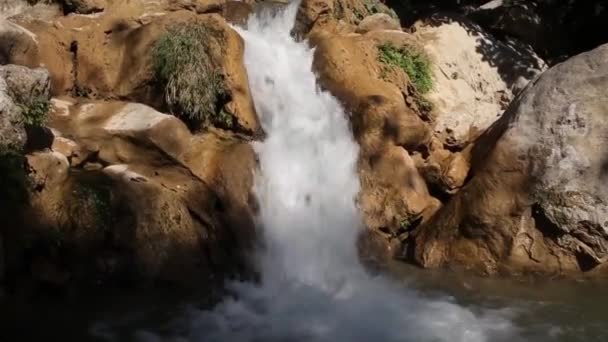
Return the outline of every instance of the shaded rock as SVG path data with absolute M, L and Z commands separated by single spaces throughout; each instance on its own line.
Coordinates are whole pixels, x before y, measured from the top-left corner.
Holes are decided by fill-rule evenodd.
M 251 147 L 243 140 L 227 132 L 213 131 L 193 137 L 183 123 L 173 116 L 160 113 L 142 104 L 115 102 L 89 101 L 79 102 L 65 98 L 53 101 L 55 108 L 49 122 L 54 135 L 53 151 L 34 152 L 28 155 L 29 176 L 32 187 L 28 206 L 23 208 L 24 228 L 13 232 L 10 237 L 22 239 L 25 233 L 30 244 L 12 250 L 13 260 L 20 260 L 19 255 L 30 255 L 25 261 L 37 281 L 58 286 L 80 282 L 141 284 L 160 281 L 187 287 L 216 288 L 228 275 L 248 276 L 253 269 L 247 256 L 254 240 L 253 204 L 251 198 L 255 160 Z
M 416 23 L 415 34 L 420 40 L 425 50 L 432 60 L 434 87 L 425 98 L 432 103 L 435 121 L 435 132 L 447 146 L 463 147 L 497 120 L 514 96 L 530 81 L 545 69 L 544 62 L 535 55 L 530 49 L 520 45 L 509 45 L 499 41 L 479 28 L 462 18 L 436 17 L 425 23 Z
M 452 152 L 444 149 L 442 144 L 435 137 L 431 145 L 431 150 L 428 157 L 424 159 L 418 153 L 415 157 L 417 166 L 421 174 L 424 178 L 428 185 L 445 194 L 454 194 L 463 186 L 467 177 L 470 168 L 469 155 L 470 151 L 458 152 Z
M 605 174 L 607 137 L 605 124 L 608 108 L 603 93 L 608 83 L 608 44 L 591 51 L 577 56 L 550 69 L 516 98 L 504 115 L 479 138 L 472 152 L 472 178 L 432 220 L 420 227 L 416 237 L 416 260 L 425 267 L 436 267 L 444 265 L 459 265 L 489 273 L 506 269 L 514 272 L 529 271 L 544 273 L 566 274 L 605 268 L 599 267 L 608 260 L 608 195 L 603 185 Z
M 396 14 L 389 8 L 381 2 L 376 0 L 304 0 L 300 4 L 292 34 L 299 38 L 304 38 L 310 34 L 323 32 L 340 33 L 351 33 L 355 31 L 358 24 L 368 16 L 380 13 L 387 14 L 398 21 Z
M 74 12 L 80 14 L 90 14 L 103 11 L 106 6 L 108 5 L 106 0 L 61 0 L 61 4 L 63 5 L 64 12 L 69 13 Z
M 26 140 L 26 134 L 20 110 L 14 102 L 9 93 L 8 85 L 4 79 L 0 77 L 0 151 L 3 152 L 9 150 L 21 149 L 24 145 Z
M 477 8 L 469 14 L 471 18 L 488 30 L 499 36 L 506 36 L 513 37 L 532 46 L 536 52 L 552 64 L 578 53 L 594 48 L 608 40 L 607 32 L 608 26 L 608 9 L 603 1 L 554 1 L 544 0 L 522 1 L 500 1 L 491 1 Z
M 398 20 L 395 19 L 389 15 L 384 13 L 378 13 L 365 17 L 358 25 L 356 31 L 358 33 L 365 33 L 370 31 L 379 30 L 402 30 Z

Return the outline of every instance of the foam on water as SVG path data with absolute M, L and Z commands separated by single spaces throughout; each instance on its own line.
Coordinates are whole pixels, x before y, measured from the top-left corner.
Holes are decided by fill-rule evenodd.
M 446 300 L 430 299 L 381 277 L 374 277 L 365 272 L 358 260 L 355 241 L 362 224 L 354 201 L 360 187 L 355 167 L 359 148 L 352 138 L 347 116 L 340 104 L 329 93 L 319 90 L 315 75 L 311 70 L 313 54 L 305 42 L 295 42 L 289 34 L 294 22 L 297 6 L 293 3 L 278 15 L 262 14 L 250 19 L 247 30 L 238 29 L 245 42 L 245 62 L 257 110 L 268 138 L 255 145 L 261 167 L 256 177 L 256 191 L 260 205 L 259 219 L 264 248 L 258 254 L 262 278 L 260 284 L 246 283 L 233 284 L 237 299 L 227 299 L 211 311 L 191 310 L 180 319 L 179 340 L 192 341 L 314 341 L 426 341 L 473 342 L 495 340 L 511 335 L 512 327 L 508 320 L 494 312 L 474 311 Z M 157 335 L 141 334 L 145 340 L 160 340 Z

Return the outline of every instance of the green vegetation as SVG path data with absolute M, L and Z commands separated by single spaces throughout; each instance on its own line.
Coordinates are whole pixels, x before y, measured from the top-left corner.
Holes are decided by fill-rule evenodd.
M 210 122 L 231 123 L 233 117 L 227 113 L 222 114 L 222 104 L 227 96 L 223 75 L 214 65 L 211 43 L 216 43 L 215 39 L 224 39 L 221 32 L 200 24 L 182 24 L 171 28 L 165 35 L 158 40 L 153 49 L 152 57 L 155 74 L 158 81 L 164 85 L 166 101 L 172 111 L 177 113 L 191 123 L 206 124 Z
M 401 68 L 406 72 L 417 91 L 422 94 L 426 93 L 432 89 L 433 83 L 430 59 L 421 51 L 409 46 L 397 47 L 391 44 L 383 44 L 378 47 L 379 56 L 379 60 L 386 65 Z
M 412 222 L 408 219 L 407 218 L 400 221 L 400 230 L 405 232 L 409 231 L 412 224 Z
M 47 115 L 51 107 L 49 99 L 45 97 L 37 97 L 29 99 L 25 99 L 18 101 L 18 106 L 22 112 L 23 122 L 27 125 L 38 127 L 43 126 L 46 121 Z
M 367 11 L 371 14 L 382 13 L 386 14 L 399 21 L 399 19 L 395 11 L 384 4 L 377 0 L 364 0 L 364 5 Z

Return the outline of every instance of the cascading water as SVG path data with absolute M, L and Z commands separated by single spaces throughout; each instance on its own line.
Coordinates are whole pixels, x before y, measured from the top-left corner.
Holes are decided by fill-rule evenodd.
M 267 135 L 265 141 L 254 146 L 261 162 L 255 188 L 260 204 L 260 224 L 265 245 L 258 258 L 262 277 L 260 284 L 243 283 L 233 284 L 238 299 L 227 299 L 211 311 L 192 311 L 180 321 L 186 324 L 180 336 L 189 341 L 314 341 L 432 341 L 469 342 L 495 340 L 511 331 L 508 321 L 489 313 L 475 313 L 446 300 L 430 300 L 380 277 L 371 277 L 358 262 L 355 240 L 362 224 L 354 201 L 359 188 L 356 166 L 358 148 L 351 135 L 346 115 L 337 100 L 317 87 L 316 78 L 311 69 L 314 52 L 304 43 L 295 42 L 290 35 L 298 4 L 291 3 L 283 12 L 273 16 L 268 13 L 250 19 L 247 30 L 238 29 L 246 44 L 245 61 L 256 107 Z

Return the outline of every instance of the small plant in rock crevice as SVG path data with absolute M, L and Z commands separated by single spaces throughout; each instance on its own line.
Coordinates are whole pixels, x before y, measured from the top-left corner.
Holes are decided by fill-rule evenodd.
M 378 46 L 378 57 L 380 61 L 387 66 L 401 68 L 407 74 L 415 88 L 420 94 L 424 94 L 430 91 L 433 87 L 433 83 L 430 58 L 421 51 L 409 46 L 397 47 L 389 43 Z
M 179 113 L 181 117 L 190 123 L 203 124 L 218 122 L 224 124 L 229 121 L 225 116 L 232 116 L 228 113 L 222 113 L 223 104 L 227 102 L 229 96 L 223 75 L 214 62 L 213 44 L 221 44 L 224 38 L 222 32 L 202 24 L 189 23 L 174 26 L 155 43 L 152 53 L 152 60 L 155 74 L 157 81 L 164 85 L 164 89 L 166 101 L 172 111 Z
M 49 99 L 43 96 L 26 99 L 20 99 L 17 104 L 21 111 L 24 124 L 31 126 L 38 127 L 44 126 L 46 122 L 47 115 L 50 110 L 51 106 Z

